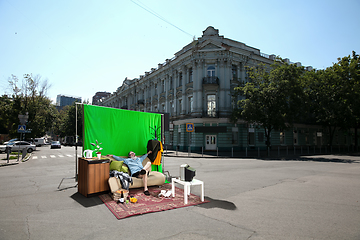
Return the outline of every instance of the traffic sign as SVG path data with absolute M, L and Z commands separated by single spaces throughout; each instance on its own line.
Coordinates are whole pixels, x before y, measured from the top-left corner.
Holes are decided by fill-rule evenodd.
M 194 123 L 186 123 L 186 131 L 189 132 L 194 132 Z
M 26 129 L 26 125 L 18 125 L 18 133 L 25 133 Z

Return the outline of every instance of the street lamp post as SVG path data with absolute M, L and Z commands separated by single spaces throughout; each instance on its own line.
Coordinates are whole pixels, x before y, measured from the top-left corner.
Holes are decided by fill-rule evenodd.
M 24 126 L 25 126 L 27 121 L 28 121 L 29 115 L 28 117 L 28 113 L 27 111 L 25 115 L 23 115 L 19 114 L 18 117 L 21 125 Z M 23 127 L 23 131 L 20 131 L 20 141 L 24 140 L 25 136 L 25 129 L 26 131 L 25 127 Z M 18 160 L 16 161 L 19 161 L 20 146 L 20 142 L 19 144 L 18 153 Z

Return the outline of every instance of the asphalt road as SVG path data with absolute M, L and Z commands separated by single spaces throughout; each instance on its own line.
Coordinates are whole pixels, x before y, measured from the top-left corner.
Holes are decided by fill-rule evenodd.
M 116 239 L 283 239 L 360 239 L 360 157 L 348 156 L 319 156 L 304 158 L 300 160 L 271 160 L 224 158 L 207 158 L 165 157 L 165 169 L 173 176 L 179 176 L 179 166 L 185 162 L 196 169 L 196 178 L 205 181 L 205 196 L 210 202 L 201 205 L 148 214 L 117 220 L 98 197 L 86 198 L 79 194 L 74 179 L 65 179 L 58 191 L 58 186 L 62 178 L 75 176 L 75 148 L 66 147 L 51 150 L 48 146 L 39 148 L 28 161 L 14 165 L 0 167 L 0 239 Z M 192 193 L 199 194 L 201 189 L 195 186 Z

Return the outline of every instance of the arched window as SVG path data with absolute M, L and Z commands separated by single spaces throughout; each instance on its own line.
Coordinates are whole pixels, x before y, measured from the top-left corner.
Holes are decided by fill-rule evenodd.
M 213 66 L 209 66 L 207 69 L 207 76 L 211 77 L 214 76 L 215 76 L 215 67 Z
M 210 117 L 215 117 L 216 115 L 216 96 L 214 95 L 207 95 L 207 115 Z

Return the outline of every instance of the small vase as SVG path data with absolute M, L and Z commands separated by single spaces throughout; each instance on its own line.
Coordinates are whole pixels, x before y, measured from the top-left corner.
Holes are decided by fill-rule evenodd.
M 101 158 L 101 153 L 99 153 L 97 155 L 99 161 Z

